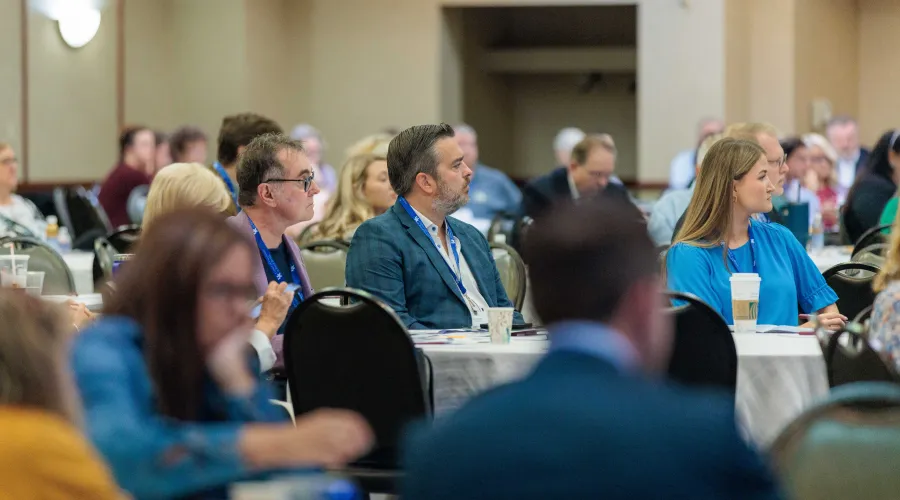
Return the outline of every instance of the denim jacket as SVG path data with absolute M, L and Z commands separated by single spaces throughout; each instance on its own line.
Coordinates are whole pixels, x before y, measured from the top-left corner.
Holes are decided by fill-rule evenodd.
M 271 390 L 263 380 L 251 396 L 243 398 L 229 397 L 210 382 L 206 387 L 202 407 L 216 412 L 218 421 L 184 422 L 162 416 L 156 411 L 154 390 L 142 352 L 142 328 L 130 318 L 108 317 L 99 320 L 75 339 L 72 351 L 72 367 L 84 406 L 88 436 L 110 465 L 120 486 L 139 499 L 173 498 L 207 492 L 250 477 L 255 473 L 246 468 L 239 453 L 238 444 L 241 427 L 247 422 L 284 420 L 288 417 L 283 410 L 270 404 Z

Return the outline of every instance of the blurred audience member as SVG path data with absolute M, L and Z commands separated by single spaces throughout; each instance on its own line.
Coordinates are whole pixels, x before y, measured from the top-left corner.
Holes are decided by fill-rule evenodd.
M 773 167 L 762 147 L 753 141 L 725 138 L 712 145 L 706 156 L 696 181 L 697 187 L 685 215 L 684 226 L 677 233 L 665 257 L 668 289 L 696 295 L 716 311 L 730 324 L 734 323 L 729 279 L 732 273 L 755 273 L 762 278 L 758 324 L 777 325 L 797 325 L 800 313 L 818 313 L 818 319 L 826 328 L 835 329 L 842 327 L 847 318 L 841 315 L 836 307 L 837 295 L 827 284 L 806 251 L 790 231 L 780 224 L 764 223 L 753 219 L 752 214 L 771 212 L 774 187 L 766 170 Z
M 398 197 L 397 203 L 382 215 L 368 220 L 357 229 L 347 256 L 346 285 L 372 293 L 393 309 L 408 329 L 478 328 L 487 321 L 487 310 L 492 307 L 513 307 L 504 288 L 487 241 L 473 226 L 448 216 L 468 202 L 468 187 L 473 173 L 464 161 L 464 155 L 450 126 L 444 123 L 437 125 L 418 125 L 403 131 L 391 141 L 387 159 L 389 180 Z M 519 312 L 514 312 L 514 324 L 525 323 Z
M 135 187 L 149 184 L 156 169 L 156 145 L 154 132 L 148 128 L 140 126 L 126 128 L 121 134 L 119 140 L 119 162 L 109 174 L 101 187 L 98 198 L 113 227 L 130 224 L 130 219 L 127 212 L 127 201 Z
M 534 226 L 524 243 L 537 313 L 548 324 L 549 352 L 525 378 L 475 397 L 462 408 L 407 440 L 405 451 L 406 478 L 402 497 L 407 500 L 494 499 L 615 499 L 684 498 L 779 499 L 773 478 L 758 454 L 747 445 L 737 429 L 733 394 L 692 390 L 659 380 L 667 365 L 672 348 L 672 326 L 663 313 L 662 285 L 655 271 L 657 255 L 643 225 L 632 218 L 630 210 L 610 200 L 592 200 L 586 203 L 561 205 Z
M 313 240 L 336 240 L 350 242 L 358 226 L 369 219 L 385 212 L 396 202 L 397 196 L 390 184 L 386 159 L 375 155 L 366 154 L 349 158 L 341 169 L 336 196 L 332 200 L 322 221 L 313 230 Z
M 158 171 L 172 163 L 172 158 L 168 136 L 164 131 L 154 131 L 155 146 L 154 167 L 151 177 Z
M 178 163 L 167 167 L 156 176 L 151 184 L 142 226 L 143 231 L 149 230 L 156 219 L 169 213 L 189 208 L 202 207 L 226 217 L 236 215 L 236 210 L 233 201 L 222 188 L 220 178 L 205 166 L 197 163 L 190 164 Z M 249 342 L 258 353 L 260 360 L 260 370 L 264 372 L 270 370 L 274 365 L 276 358 L 271 342 L 284 320 L 293 296 L 283 297 L 286 285 L 270 283 L 262 297 L 261 310 Z
M 307 297 L 312 295 L 313 291 L 297 245 L 293 240 L 285 235 L 287 228 L 297 223 L 312 218 L 314 211 L 314 197 L 319 191 L 314 178 L 311 164 L 304 154 L 302 143 L 281 134 L 267 134 L 254 138 L 246 147 L 241 155 L 237 169 L 240 206 L 243 212 L 227 219 L 230 225 L 250 238 L 254 238 L 257 248 L 253 259 L 261 264 L 254 268 L 253 283 L 258 296 L 265 294 L 271 283 L 285 283 L 296 286 L 287 316 Z M 283 336 L 277 335 L 272 338 L 272 345 L 278 358 L 275 368 L 279 370 L 284 366 L 281 357 Z M 283 330 L 283 324 L 278 326 L 278 334 Z
M 570 164 L 565 167 L 560 167 L 548 174 L 532 180 L 523 191 L 523 214 L 533 218 L 538 218 L 554 204 L 561 201 L 593 197 L 598 195 L 609 196 L 631 204 L 626 189 L 609 181 L 614 172 L 617 151 L 612 137 L 607 134 L 588 135 L 572 149 Z
M 464 155 L 463 161 L 473 172 L 470 185 L 469 202 L 456 212 L 453 216 L 471 224 L 477 228 L 483 233 L 487 232 L 491 222 L 495 216 L 502 213 L 515 214 L 519 212 L 522 197 L 521 192 L 505 173 L 479 162 L 479 150 L 477 133 L 471 126 L 464 124 L 454 126 L 455 136 Z
M 840 195 L 835 166 L 837 159 L 837 154 L 829 142 L 820 134 L 805 134 L 802 139 L 807 148 L 810 168 L 805 176 L 806 186 L 815 193 L 818 199 L 824 225 L 827 231 L 837 231 L 839 227 L 839 208 L 843 200 Z
M 689 187 L 684 189 L 672 190 L 663 195 L 654 206 L 648 225 L 648 231 L 655 245 L 669 245 L 673 238 L 676 225 L 685 212 L 694 193 L 695 183 L 691 183 Z M 704 158 L 710 147 L 718 140 L 722 138 L 722 134 L 713 134 L 704 139 L 693 156 L 697 161 L 696 170 L 698 173 Z
M 173 161 L 179 163 L 197 163 L 205 165 L 207 161 L 208 140 L 206 135 L 200 128 L 192 126 L 183 126 L 175 131 L 171 136 L 169 140 L 170 149 Z
M 169 213 L 181 209 L 200 206 L 208 208 L 214 212 L 229 216 L 237 214 L 233 201 L 221 187 L 221 179 L 204 165 L 197 163 L 175 163 L 160 172 L 151 182 L 142 224 L 143 230 L 148 230 L 156 218 Z
M 837 184 L 843 200 L 845 194 L 852 186 L 860 170 L 868 164 L 869 151 L 860 146 L 857 122 L 851 116 L 838 116 L 831 119 L 826 128 L 826 136 L 836 152 L 837 160 L 836 170 Z
M 282 129 L 277 123 L 270 119 L 254 113 L 243 113 L 224 117 L 219 131 L 217 151 L 217 160 L 212 166 L 223 181 L 227 190 L 240 210 L 238 198 L 237 176 L 236 172 L 239 155 L 255 137 L 269 133 L 282 133 Z
M 9 144 L 0 143 L 0 237 L 7 236 L 28 236 L 40 239 L 45 239 L 46 222 L 40 210 L 30 201 L 14 193 L 18 185 L 18 171 L 19 163 L 15 152 Z
M 584 139 L 586 135 L 581 129 L 573 127 L 567 127 L 560 130 L 555 137 L 553 145 L 557 168 L 562 167 L 567 168 L 571 161 L 571 157 L 572 151 L 576 145 Z
M 784 192 L 777 203 L 773 197 L 773 204 L 777 211 L 779 204 L 796 203 L 807 203 L 809 210 L 809 225 L 813 224 L 816 216 L 820 211 L 820 202 L 817 194 L 805 186 L 807 176 L 809 171 L 810 157 L 810 152 L 805 142 L 800 137 L 793 137 L 779 141 L 785 154 L 787 169 Z
M 386 158 L 389 144 L 391 140 L 396 134 L 379 133 L 364 137 L 349 147 L 346 151 L 347 158 L 363 155 L 370 154 Z
M 0 450 L 0 482 L 5 499 L 117 499 L 122 498 L 109 470 L 81 433 L 82 417 L 77 391 L 73 384 L 68 362 L 67 318 L 60 308 L 40 301 L 27 295 L 0 289 L 0 367 L 0 424 L 4 430 Z
M 684 189 L 689 187 L 696 175 L 695 169 L 699 162 L 696 155 L 697 148 L 683 150 L 675 156 L 671 162 L 670 167 L 670 176 L 669 189 Z M 700 144 L 709 136 L 722 133 L 725 127 L 723 120 L 716 118 L 704 118 L 697 124 L 697 140 L 696 144 Z
M 893 223 L 886 259 L 879 273 L 874 279 L 873 288 L 878 294 L 875 300 L 869 322 L 869 332 L 868 339 L 873 348 L 884 356 L 893 368 L 900 371 L 900 312 L 900 256 L 900 220 L 895 217 Z
M 337 176 L 334 167 L 324 161 L 324 154 L 326 147 L 325 141 L 323 140 L 319 131 L 311 125 L 307 124 L 299 124 L 291 132 L 291 139 L 302 141 L 305 153 L 313 167 L 313 170 L 316 180 L 321 192 L 331 194 L 337 189 Z
M 365 452 L 371 441 L 370 429 L 360 417 L 350 412 L 330 410 L 311 413 L 298 419 L 295 427 L 287 422 L 284 410 L 271 404 L 272 390 L 257 375 L 247 344 L 252 328 L 249 309 L 258 292 L 254 280 L 256 251 L 245 235 L 226 224 L 218 214 L 203 210 L 173 212 L 162 217 L 143 235 L 133 260 L 116 276 L 117 292 L 106 306 L 104 317 L 76 338 L 72 358 L 77 384 L 84 402 L 86 422 L 90 437 L 111 465 L 119 484 L 136 498 L 170 498 L 194 495 L 198 498 L 224 498 L 226 485 L 272 470 L 299 467 L 338 467 Z
M 890 199 L 897 191 L 898 180 L 900 180 L 900 130 L 896 129 L 884 133 L 869 156 L 868 163 L 862 171 L 848 194 L 847 200 L 843 208 L 843 223 L 851 242 L 855 244 L 866 230 L 876 226 L 885 207 Z

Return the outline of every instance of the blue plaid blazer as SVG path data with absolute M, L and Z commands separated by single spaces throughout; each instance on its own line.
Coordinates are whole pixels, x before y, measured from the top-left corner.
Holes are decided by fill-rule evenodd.
M 347 258 L 345 273 L 347 285 L 370 293 L 382 300 L 396 312 L 408 329 L 435 329 L 466 328 L 472 325 L 471 315 L 446 263 L 428 235 L 424 234 L 402 207 L 397 203 L 383 214 L 365 222 L 355 231 Z M 446 220 L 460 242 L 462 253 L 477 282 L 479 291 L 490 307 L 513 307 L 504 289 L 487 241 L 476 228 L 449 216 Z M 525 323 L 518 311 L 514 313 L 514 324 Z

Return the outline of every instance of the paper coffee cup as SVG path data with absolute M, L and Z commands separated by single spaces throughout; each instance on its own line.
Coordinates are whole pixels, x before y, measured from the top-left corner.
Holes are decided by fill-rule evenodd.
M 735 333 L 755 333 L 757 324 L 761 278 L 755 273 L 734 273 L 730 278 L 732 301 L 732 305 Z
M 488 308 L 488 320 L 489 332 L 491 339 L 491 343 L 496 344 L 508 344 L 510 340 L 514 309 L 510 307 L 499 307 L 497 308 Z

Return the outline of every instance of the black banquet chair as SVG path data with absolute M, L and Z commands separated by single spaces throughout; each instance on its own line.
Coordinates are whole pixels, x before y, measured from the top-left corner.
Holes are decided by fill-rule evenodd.
M 105 212 L 94 195 L 82 186 L 58 187 L 54 189 L 53 194 L 54 204 L 60 220 L 64 226 L 68 228 L 73 242 L 72 246 L 76 249 L 90 251 L 96 238 L 107 234 L 113 230 Z
M 734 395 L 736 391 L 738 358 L 732 334 L 723 317 L 702 300 L 691 294 L 668 291 L 664 293 L 673 304 L 668 311 L 674 315 L 675 335 L 672 352 L 667 372 L 670 379 L 689 386 L 723 389 Z
M 374 431 L 377 445 L 369 454 L 341 471 L 355 479 L 367 493 L 396 494 L 402 474 L 398 467 L 398 447 L 402 430 L 413 421 L 431 418 L 433 404 L 430 361 L 413 343 L 404 326 L 393 311 L 368 293 L 348 288 L 324 289 L 302 302 L 289 318 L 285 330 L 283 349 L 292 405 L 296 418 L 319 408 L 340 408 L 356 411 L 366 419 Z M 338 297 L 349 305 L 328 305 L 323 299 Z
M 840 313 L 849 318 L 854 318 L 874 303 L 876 294 L 872 288 L 872 282 L 875 276 L 880 270 L 877 266 L 869 263 L 857 262 L 847 262 L 833 266 L 822 273 L 823 277 L 828 285 L 834 290 L 838 297 L 837 306 Z
M 141 233 L 141 227 L 137 225 L 124 225 L 117 228 L 106 236 L 106 240 L 115 248 L 118 253 L 124 254 L 131 253 L 133 245 L 138 241 Z
M 893 224 L 883 224 L 871 228 L 865 231 L 855 243 L 852 255 L 855 255 L 867 247 L 872 245 L 888 243 L 889 235 L 882 232 L 885 230 L 890 230 Z
M 28 271 L 45 272 L 42 293 L 46 295 L 70 295 L 76 293 L 74 278 L 72 273 L 62 256 L 57 251 L 41 240 L 29 237 L 17 236 L 0 238 L 0 248 L 5 248 L 12 243 L 18 254 L 23 255 L 29 255 L 28 266 Z
M 863 333 L 864 329 L 860 324 L 851 323 L 844 329 L 831 335 L 825 349 L 825 359 L 828 381 L 831 388 L 847 384 L 859 382 L 887 382 L 900 383 L 900 378 L 894 368 L 883 360 L 880 354 L 871 347 Z

